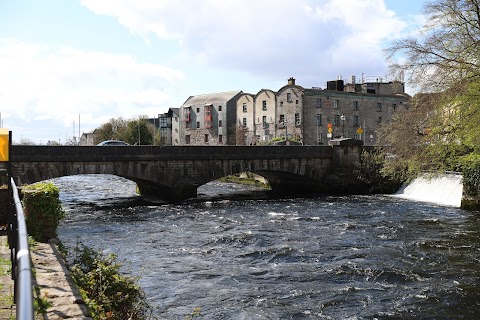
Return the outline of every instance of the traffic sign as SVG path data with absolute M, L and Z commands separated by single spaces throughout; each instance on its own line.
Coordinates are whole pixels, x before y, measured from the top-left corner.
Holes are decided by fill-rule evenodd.
M 330 126 L 328 129 L 329 134 L 330 133 L 334 132 L 333 131 L 333 130 Z
M 2 128 L 0 130 L 0 162 L 5 162 L 9 161 L 9 138 L 10 134 L 8 129 Z
M 358 135 L 359 134 L 362 134 L 363 132 L 363 130 L 360 126 L 357 130 Z
M 328 128 L 332 128 L 332 124 L 330 123 L 328 123 L 327 126 Z

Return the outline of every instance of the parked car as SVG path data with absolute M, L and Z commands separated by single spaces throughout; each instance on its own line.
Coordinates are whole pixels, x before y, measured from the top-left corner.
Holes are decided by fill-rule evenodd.
M 117 140 L 105 140 L 107 141 L 103 141 L 96 145 L 99 146 L 128 146 L 129 144 L 123 141 Z

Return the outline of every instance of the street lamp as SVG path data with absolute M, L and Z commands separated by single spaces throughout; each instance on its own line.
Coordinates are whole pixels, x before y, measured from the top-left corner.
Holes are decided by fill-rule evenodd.
M 345 136 L 344 126 L 345 122 L 345 116 L 343 113 L 340 118 L 342 122 L 342 138 L 346 137 Z

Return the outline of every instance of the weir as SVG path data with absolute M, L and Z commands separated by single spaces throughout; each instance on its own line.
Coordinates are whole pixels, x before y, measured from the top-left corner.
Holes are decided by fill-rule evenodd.
M 410 183 L 403 186 L 401 188 L 394 196 L 400 198 L 423 202 L 427 202 L 446 206 L 461 207 L 461 204 L 463 192 L 463 178 L 461 174 L 457 173 L 447 173 L 443 174 L 425 173 L 415 179 Z

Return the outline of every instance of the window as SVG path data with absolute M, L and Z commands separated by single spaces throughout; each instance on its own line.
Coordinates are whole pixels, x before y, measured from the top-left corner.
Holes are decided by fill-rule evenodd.
M 263 116 L 262 119 L 263 128 L 267 128 L 268 126 L 267 121 L 267 117 L 265 116 Z
M 322 139 L 322 135 L 320 131 L 317 136 L 317 145 L 321 145 L 323 143 Z
M 355 110 L 359 110 L 359 106 L 358 101 L 354 101 L 353 104 L 353 109 Z
M 243 122 L 242 122 L 244 127 L 248 126 L 247 125 L 247 118 L 243 118 Z
M 185 142 L 186 144 L 190 144 L 190 135 L 186 135 L 185 138 Z
M 396 111 L 397 107 L 397 104 L 395 103 L 393 104 L 392 105 L 393 111 Z
M 247 112 L 247 104 L 245 103 L 243 103 L 243 112 Z
M 211 128 L 212 126 L 213 121 L 213 117 L 211 108 L 212 110 L 212 105 L 206 105 L 208 106 L 204 106 L 204 124 L 205 128 Z
M 283 101 L 281 101 L 280 104 L 281 107 L 283 107 Z
M 382 121 L 382 117 L 377 117 L 377 125 L 381 124 Z
M 185 122 L 190 122 L 191 120 L 191 107 L 188 107 L 184 109 L 184 116 Z
M 222 127 L 222 120 L 219 120 L 218 123 L 218 127 Z
M 198 113 L 200 112 L 200 108 L 198 106 L 196 109 L 197 114 Z
M 300 125 L 301 123 L 300 119 L 300 115 L 299 113 L 295 113 L 295 125 Z
M 299 102 L 299 100 L 295 100 L 297 101 L 294 103 L 298 104 Z
M 316 108 L 321 108 L 322 106 L 322 102 L 320 98 L 316 98 L 315 105 Z
M 318 126 L 322 126 L 322 114 L 316 114 L 316 125 Z
M 382 104 L 381 103 L 377 103 L 377 111 L 380 112 L 382 111 Z
M 267 105 L 266 100 L 263 100 L 262 103 L 262 110 L 267 110 Z
M 282 113 L 279 117 L 279 123 L 280 125 L 284 125 L 285 117 Z
M 333 108 L 338 108 L 339 106 L 339 100 L 334 100 L 334 103 Z
M 196 122 L 196 127 L 197 129 L 200 128 L 200 122 Z
M 207 143 L 208 143 L 209 139 L 209 135 L 207 134 L 205 134 L 204 138 L 204 142 Z
M 167 118 L 165 117 L 160 117 L 159 120 L 159 127 L 162 128 L 167 128 Z
M 353 120 L 354 120 L 354 124 L 352 125 L 356 126 L 359 126 L 359 117 L 358 115 L 354 115 Z
M 220 104 L 218 107 L 218 111 L 222 111 L 222 106 Z
M 334 117 L 334 121 L 333 125 L 335 126 L 339 126 L 340 122 L 340 115 L 335 115 Z
M 218 136 L 218 141 L 219 143 L 223 143 L 223 136 L 221 135 Z
M 289 102 L 293 101 L 291 99 L 291 93 L 287 93 L 287 101 Z

